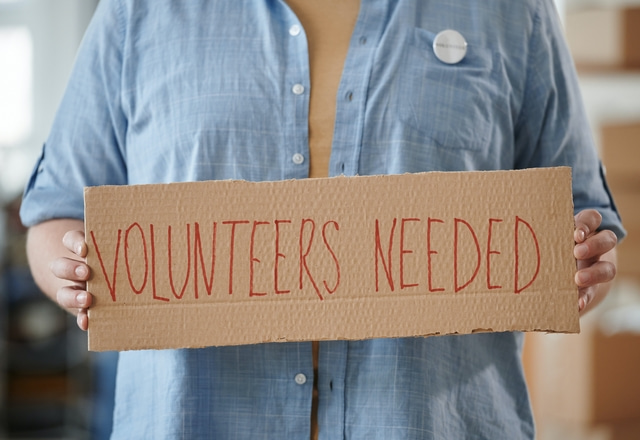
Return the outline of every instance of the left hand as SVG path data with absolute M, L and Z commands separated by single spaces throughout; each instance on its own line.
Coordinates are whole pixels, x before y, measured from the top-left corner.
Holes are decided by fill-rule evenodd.
M 577 271 L 575 275 L 575 281 L 579 289 L 579 298 L 578 302 L 580 314 L 583 314 L 604 299 L 610 288 L 610 284 L 616 273 L 616 254 L 615 249 L 617 242 L 617 236 L 610 230 L 598 230 L 602 221 L 602 216 L 595 210 L 590 209 L 579 212 L 575 217 L 574 240 L 576 244 L 574 248 L 574 255 L 577 260 Z

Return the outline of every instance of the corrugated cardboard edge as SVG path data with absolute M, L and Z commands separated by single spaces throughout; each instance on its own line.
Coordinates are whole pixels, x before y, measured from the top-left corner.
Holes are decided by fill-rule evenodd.
M 107 334 L 110 328 L 118 333 L 135 321 L 139 322 L 135 331 L 128 333 L 128 349 L 140 349 L 157 348 L 159 339 L 176 347 L 194 348 L 210 346 L 211 332 L 224 333 L 224 343 L 218 345 L 240 345 L 267 342 L 284 342 L 318 340 L 357 340 L 377 338 L 412 337 L 452 334 L 467 334 L 479 332 L 536 331 L 555 333 L 578 333 L 580 329 L 578 320 L 563 328 L 551 321 L 538 320 L 537 325 L 532 327 L 520 324 L 537 313 L 544 313 L 544 309 L 553 309 L 552 314 L 561 313 L 571 316 L 574 310 L 567 310 L 558 299 L 564 292 L 558 292 L 543 296 L 545 305 L 530 296 L 523 295 L 518 298 L 526 311 L 500 310 L 489 295 L 465 295 L 455 302 L 448 295 L 434 295 L 429 297 L 428 305 L 422 298 L 376 298 L 377 304 L 385 303 L 384 313 L 369 306 L 371 302 L 361 299 L 347 300 L 322 303 L 320 312 L 316 301 L 293 301 L 287 311 L 287 316 L 282 316 L 282 303 L 255 305 L 236 303 L 212 304 L 205 307 L 192 306 L 172 307 L 154 306 L 145 308 L 123 307 L 117 309 L 117 315 L 111 315 L 112 322 L 100 329 Z M 247 332 L 247 328 L 271 328 L 280 325 L 281 332 L 262 332 L 260 339 Z M 456 308 L 457 316 L 467 315 L 464 323 L 454 319 L 442 319 L 448 316 L 452 305 Z M 391 333 L 386 325 L 384 331 L 380 331 L 380 322 L 401 321 Z M 238 320 L 234 308 L 241 308 L 253 319 L 245 321 Z M 117 350 L 118 344 L 110 346 L 103 336 L 99 350 Z M 192 321 L 201 322 L 208 319 L 212 325 L 200 325 L 195 329 L 188 323 Z M 492 328 L 485 328 L 487 316 L 497 319 Z M 172 328 L 182 328 L 184 332 L 176 332 L 174 337 L 169 337 Z M 157 326 L 158 322 L 176 322 L 173 326 Z M 483 319 L 476 320 L 467 317 L 484 314 Z M 331 320 L 331 329 L 325 326 L 329 316 Z M 328 335 L 318 339 L 319 332 Z M 145 322 L 151 323 L 145 332 Z M 567 292 L 574 298 L 576 292 Z M 90 348 L 95 348 L 89 339 Z M 433 329 L 425 332 L 425 327 Z

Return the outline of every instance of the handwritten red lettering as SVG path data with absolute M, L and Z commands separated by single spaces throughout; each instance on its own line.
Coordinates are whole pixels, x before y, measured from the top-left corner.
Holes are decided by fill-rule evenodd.
M 203 253 L 202 242 L 199 223 L 195 221 L 194 228 L 194 293 L 196 300 L 199 294 L 198 285 L 198 259 L 200 262 L 200 266 L 202 270 L 202 274 L 204 283 L 208 296 L 211 296 L 214 280 L 215 273 L 216 251 L 217 227 L 217 222 L 213 222 L 213 226 L 211 246 L 211 263 L 209 273 L 209 279 L 207 276 L 207 271 L 205 267 L 205 262 Z
M 514 293 L 518 294 L 520 293 L 532 285 L 539 273 L 541 260 L 540 250 L 538 240 L 535 232 L 529 223 L 517 216 L 516 215 L 515 226 L 515 260 Z M 537 257 L 535 273 L 529 282 L 522 287 L 519 287 L 519 259 L 519 224 L 522 223 L 529 231 L 535 245 L 536 251 L 536 259 Z
M 249 295 L 250 297 L 257 296 L 266 296 L 266 292 L 258 292 L 254 291 L 254 263 L 258 263 L 262 262 L 259 259 L 254 257 L 254 252 L 255 234 L 256 230 L 259 225 L 268 225 L 270 222 L 262 221 L 254 221 L 251 234 L 250 251 L 250 288 Z
M 187 237 L 186 241 L 187 245 L 187 267 L 186 271 L 185 278 L 180 294 L 177 293 L 174 283 L 173 276 L 172 251 L 172 230 L 171 226 L 168 226 L 168 270 L 170 285 L 173 295 L 178 299 L 182 299 L 184 294 L 190 277 L 191 267 L 191 247 L 190 228 L 190 224 L 186 224 L 186 233 Z
M 276 294 L 286 294 L 290 293 L 290 290 L 286 290 L 280 289 L 279 284 L 279 273 L 278 269 L 279 265 L 279 260 L 287 257 L 280 252 L 280 231 L 279 224 L 289 224 L 292 222 L 289 220 L 275 220 L 275 251 L 274 274 L 274 289 Z
M 220 252 L 229 252 L 229 296 L 242 285 L 244 295 L 257 298 L 272 295 L 289 294 L 297 288 L 313 296 L 312 290 L 320 300 L 337 292 L 345 283 L 348 267 L 342 267 L 346 249 L 341 240 L 341 226 L 334 220 L 319 222 L 315 217 L 298 220 L 284 219 L 211 221 L 205 228 L 199 222 L 159 226 L 160 233 L 156 236 L 153 224 L 134 222 L 112 232 L 101 247 L 97 236 L 108 232 L 90 231 L 87 242 L 93 246 L 96 274 L 106 295 L 107 288 L 113 302 L 125 300 L 124 294 L 135 295 L 152 294 L 153 300 L 168 302 L 185 299 L 193 293 L 196 299 L 226 294 L 226 279 L 220 283 L 220 268 L 216 273 L 216 264 L 220 259 Z M 517 215 L 509 219 L 485 217 L 482 231 L 465 219 L 459 218 L 445 219 L 430 217 L 387 217 L 378 219 L 362 232 L 368 239 L 367 246 L 374 245 L 374 261 L 369 260 L 375 272 L 375 291 L 392 292 L 421 286 L 424 293 L 445 292 L 511 290 L 517 295 L 531 287 L 543 271 L 539 238 L 532 224 Z M 514 269 L 512 285 L 504 279 L 504 265 Z M 219 240 L 218 223 L 231 226 Z M 507 240 L 513 240 L 513 250 L 503 251 Z M 124 268 L 127 272 L 118 279 L 118 271 Z M 357 264 L 350 253 L 348 264 Z M 487 248 L 481 247 L 480 236 Z M 297 252 L 299 258 L 289 259 Z M 242 229 L 237 225 L 250 225 Z M 364 276 L 358 271 L 356 277 Z
M 155 242 L 154 225 L 150 223 L 150 237 L 151 245 L 152 265 L 151 263 L 152 271 L 152 281 L 153 299 L 165 302 L 170 302 L 169 298 L 159 296 L 157 293 L 156 284 L 156 261 Z
M 101 253 L 98 247 L 96 239 L 93 231 L 90 231 L 91 238 L 96 251 L 96 254 L 98 258 L 104 277 L 113 302 L 117 301 L 116 300 L 116 289 L 117 267 L 121 235 L 122 230 L 118 229 L 116 246 L 114 260 L 113 273 L 113 277 L 110 283 Z
M 303 272 L 305 272 L 313 286 L 316 293 L 320 300 L 324 299 L 309 269 L 307 261 L 312 245 L 315 231 L 315 221 L 312 219 L 303 219 L 301 223 L 299 242 L 299 252 L 300 258 L 299 265 L 299 287 L 301 291 L 303 288 Z M 303 253 L 303 240 L 305 227 L 306 223 L 311 225 L 311 234 L 305 251 Z
M 235 237 L 236 225 L 243 224 L 247 224 L 251 223 L 247 220 L 239 220 L 237 221 L 224 221 L 223 224 L 226 225 L 231 225 L 231 235 L 230 242 L 229 261 L 230 259 L 229 268 L 229 285 L 228 292 L 230 296 L 233 292 L 233 273 L 234 257 L 235 241 Z
M 481 254 L 479 242 L 476 233 L 468 222 L 462 219 L 454 218 L 454 291 L 457 293 L 472 283 L 479 271 L 481 260 Z M 458 277 L 458 263 L 459 241 L 459 224 L 464 224 L 471 234 L 476 248 L 477 256 L 477 263 L 473 274 L 469 280 L 462 285 L 459 284 Z
M 440 292 L 446 290 L 442 287 L 433 287 L 432 274 L 432 255 L 437 255 L 439 252 L 432 250 L 431 237 L 432 223 L 439 223 L 444 224 L 443 220 L 429 217 L 427 221 L 427 254 L 428 276 L 428 287 L 430 292 Z
M 403 218 L 401 221 L 400 248 L 400 289 L 402 290 L 409 287 L 415 287 L 419 285 L 418 283 L 405 283 L 404 278 L 404 255 L 413 253 L 413 250 L 405 249 L 405 223 L 410 222 L 420 222 L 420 219 L 416 218 Z
M 381 244 L 379 220 L 376 218 L 375 227 L 375 278 L 376 292 L 379 291 L 379 268 L 378 257 L 380 257 L 391 291 L 394 291 L 394 284 L 391 270 L 392 268 L 392 251 L 394 232 L 396 225 L 398 219 L 394 218 L 389 236 L 389 243 L 387 257 L 388 261 L 388 265 L 386 264 Z
M 336 231 L 339 231 L 339 226 L 337 222 L 333 221 L 328 221 L 323 225 L 322 234 L 323 240 L 325 245 L 327 249 L 330 253 L 335 265 L 336 269 L 336 281 L 333 289 L 330 289 L 327 284 L 326 280 L 323 281 L 324 286 L 329 294 L 333 294 L 337 289 L 340 283 L 340 276 L 341 276 L 339 263 L 334 251 L 329 244 L 326 235 L 326 230 L 328 225 L 333 225 Z
M 491 282 L 491 255 L 499 255 L 500 252 L 492 249 L 491 244 L 493 231 L 492 227 L 493 223 L 500 223 L 504 220 L 500 219 L 491 218 L 489 219 L 488 234 L 487 244 L 486 265 L 486 274 L 487 288 L 491 290 L 494 289 L 499 289 L 503 287 L 500 285 L 493 285 Z
M 129 284 L 131 288 L 135 294 L 140 294 L 144 289 L 146 285 L 148 276 L 148 268 L 147 247 L 144 232 L 141 226 L 137 222 L 130 225 L 127 229 L 125 233 L 125 262 Z M 129 234 L 133 228 L 137 228 L 140 234 L 143 249 L 144 261 L 144 276 L 142 284 L 140 288 L 136 288 L 133 281 L 132 276 L 129 255 Z

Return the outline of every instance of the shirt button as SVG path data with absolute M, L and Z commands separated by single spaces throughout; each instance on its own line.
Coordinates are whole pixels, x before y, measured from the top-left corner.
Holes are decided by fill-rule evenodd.
M 301 32 L 302 29 L 300 25 L 296 24 L 294 24 L 289 28 L 289 32 L 291 36 L 298 36 Z
M 299 165 L 303 163 L 304 161 L 304 157 L 303 155 L 299 153 L 295 153 L 292 157 L 292 160 L 294 164 Z
M 306 383 L 307 379 L 305 375 L 301 373 L 300 373 L 296 375 L 294 379 L 295 381 L 298 385 L 302 385 Z
M 305 92 L 303 91 L 305 90 L 303 85 L 301 84 L 295 84 L 292 88 L 292 92 L 297 95 L 300 95 Z

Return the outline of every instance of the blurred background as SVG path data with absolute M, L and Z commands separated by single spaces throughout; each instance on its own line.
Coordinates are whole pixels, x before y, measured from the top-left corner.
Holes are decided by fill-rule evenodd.
M 565 0 L 557 2 L 563 21 L 568 42 L 578 70 L 587 113 L 606 172 L 609 185 L 629 235 L 619 246 L 618 276 L 611 294 L 600 307 L 583 318 L 580 335 L 558 335 L 531 333 L 526 335 L 524 363 L 540 440 L 640 440 L 640 312 L 640 0 Z
M 87 353 L 86 335 L 76 329 L 75 320 L 42 296 L 30 277 L 25 254 L 25 231 L 18 218 L 21 193 L 50 127 L 74 59 L 75 52 L 98 0 L 0 0 L 0 439 L 107 439 L 111 424 L 116 353 Z M 540 440 L 640 440 L 640 0 L 556 0 L 580 77 L 586 108 L 611 188 L 630 236 L 619 247 L 619 274 L 612 294 L 598 310 L 583 318 L 581 335 L 527 334 L 524 358 Z
M 22 190 L 47 135 L 73 63 L 77 47 L 99 0 L 0 0 L 0 439 L 106 439 L 110 433 L 116 353 L 87 353 L 86 335 L 77 329 L 73 318 L 44 297 L 34 285 L 27 266 L 25 251 L 25 233 L 18 216 Z

